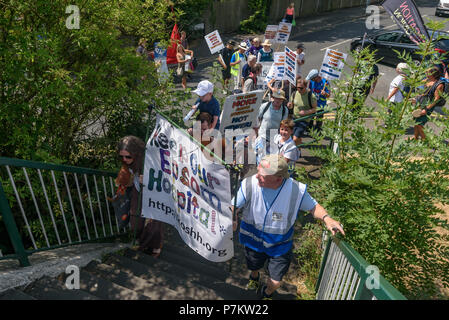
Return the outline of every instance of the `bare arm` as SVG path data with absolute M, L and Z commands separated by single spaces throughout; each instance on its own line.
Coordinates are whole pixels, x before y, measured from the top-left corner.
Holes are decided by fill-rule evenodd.
M 340 223 L 329 216 L 324 208 L 319 204 L 317 204 L 314 209 L 310 211 L 315 219 L 321 220 L 324 222 L 327 229 L 332 232 L 332 235 L 335 235 L 337 231 L 341 232 L 344 236 L 345 235 L 344 231 Z

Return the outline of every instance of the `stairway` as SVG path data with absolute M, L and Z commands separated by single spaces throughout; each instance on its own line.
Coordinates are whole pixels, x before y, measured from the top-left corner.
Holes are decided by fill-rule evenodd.
M 105 256 L 101 262 L 93 261 L 80 270 L 80 289 L 70 290 L 66 288 L 65 281 L 67 276 L 64 272 L 55 278 L 43 277 L 27 286 L 8 290 L 0 294 L 0 300 L 152 300 L 257 300 L 261 297 L 253 291 L 249 291 L 245 289 L 249 273 L 245 265 L 243 247 L 235 240 L 235 257 L 226 263 L 213 263 L 200 256 L 184 244 L 176 230 L 170 226 L 166 226 L 166 236 L 163 249 L 159 258 L 155 258 L 149 255 L 128 248 Z M 285 283 L 274 295 L 274 300 L 296 300 L 296 286 Z M 262 281 L 266 281 L 267 275 L 262 272 Z

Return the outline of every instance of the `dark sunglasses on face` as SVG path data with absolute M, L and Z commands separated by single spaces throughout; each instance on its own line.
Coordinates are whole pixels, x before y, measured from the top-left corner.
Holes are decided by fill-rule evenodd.
M 119 155 L 120 158 L 130 159 L 134 159 L 133 158 L 132 156 L 124 155 Z
M 304 89 L 306 87 L 302 87 L 298 86 L 297 88 L 300 89 Z

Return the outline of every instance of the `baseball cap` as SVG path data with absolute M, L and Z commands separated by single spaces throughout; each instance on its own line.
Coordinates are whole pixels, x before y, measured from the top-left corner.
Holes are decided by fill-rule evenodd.
M 278 90 L 274 90 L 271 95 L 271 96 L 275 98 L 284 99 L 284 100 L 286 99 L 285 96 L 285 92 L 283 90 L 279 89 Z
M 262 159 L 259 165 L 259 166 L 265 174 L 279 176 L 285 178 L 289 178 L 290 176 L 288 172 L 288 165 L 286 161 L 285 161 L 283 157 L 277 154 L 268 154 L 270 155 L 265 155 Z
M 193 94 L 194 93 L 201 97 L 209 93 L 213 92 L 214 86 L 211 82 L 207 80 L 202 80 L 204 81 L 199 82 L 196 90 L 193 91 Z
M 308 81 L 314 78 L 319 75 L 319 73 L 317 69 L 312 69 L 307 76 L 306 79 Z
M 296 47 L 298 49 L 304 49 L 305 47 L 303 43 L 298 43 Z

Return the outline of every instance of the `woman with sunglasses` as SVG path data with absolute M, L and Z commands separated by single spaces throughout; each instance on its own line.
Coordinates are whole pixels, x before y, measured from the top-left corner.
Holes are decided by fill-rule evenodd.
M 116 182 L 120 180 L 120 184 L 128 188 L 132 188 L 131 196 L 130 217 L 131 226 L 133 233 L 136 229 L 137 238 L 139 243 L 139 250 L 150 254 L 156 257 L 160 256 L 163 239 L 163 223 L 159 221 L 151 219 L 146 220 L 137 213 L 139 196 L 143 175 L 143 163 L 145 152 L 145 143 L 137 137 L 133 136 L 126 136 L 119 141 L 117 151 L 122 163 L 122 167 Z

